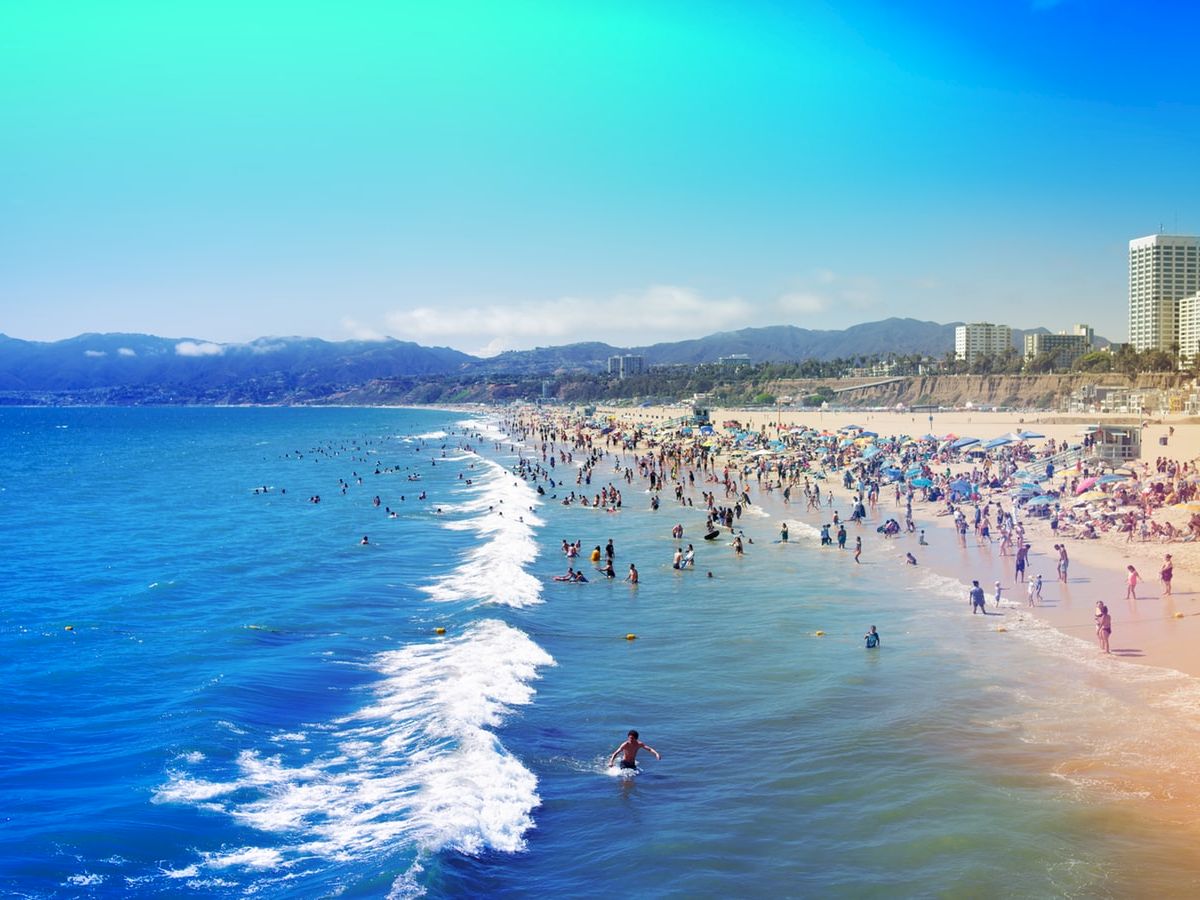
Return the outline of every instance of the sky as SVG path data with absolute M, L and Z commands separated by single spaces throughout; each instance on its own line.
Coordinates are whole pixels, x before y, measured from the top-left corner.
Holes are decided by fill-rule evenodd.
M 395 338 L 482 354 L 591 340 L 629 347 L 766 324 L 831 329 L 894 316 L 1065 329 L 1085 321 L 1110 340 L 1127 340 L 1127 241 L 1153 232 L 1200 234 L 1200 83 L 1193 56 L 1200 6 L 1076 0 L 846 0 L 837 3 L 694 0 L 252 2 L 0 2 L 0 333 L 45 342 L 88 332 L 132 332 L 226 343 L 293 334 L 335 340 Z

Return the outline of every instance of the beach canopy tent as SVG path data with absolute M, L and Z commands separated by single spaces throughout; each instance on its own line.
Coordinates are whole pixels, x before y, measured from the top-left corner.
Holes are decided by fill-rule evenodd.
M 1044 434 L 1031 431 L 1025 431 L 1018 429 L 1010 434 L 1010 436 L 1019 441 L 1041 439 L 1045 438 Z
M 1014 438 L 1008 435 L 1003 435 L 985 442 L 982 446 L 984 450 L 988 450 L 1003 446 L 1013 442 Z
M 972 437 L 962 437 L 962 438 L 955 439 L 951 445 L 952 449 L 959 449 L 979 443 L 979 439 Z

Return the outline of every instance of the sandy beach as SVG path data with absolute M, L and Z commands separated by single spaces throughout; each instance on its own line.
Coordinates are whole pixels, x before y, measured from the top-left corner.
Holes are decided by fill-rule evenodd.
M 949 516 L 935 514 L 938 504 L 914 502 L 914 518 L 927 532 L 929 547 L 913 547 L 921 565 L 964 584 L 964 614 L 970 614 L 965 595 L 972 580 L 979 580 L 991 602 L 995 581 L 1002 582 L 1004 600 L 1018 605 L 1020 615 L 1035 615 L 1064 633 L 1095 644 L 1094 612 L 1097 599 L 1108 604 L 1113 620 L 1112 648 L 1114 661 L 1160 666 L 1200 677 L 1200 660 L 1190 646 L 1200 634 L 1200 542 L 1145 540 L 1110 530 L 1090 539 L 1054 536 L 1046 519 L 1017 514 L 1030 545 L 1029 576 L 1043 576 L 1042 601 L 1035 607 L 1026 606 L 1026 585 L 1015 580 L 1013 558 L 1000 556 L 999 543 L 980 543 L 972 532 L 961 547 Z M 833 432 L 853 424 L 887 437 L 895 435 L 954 434 L 988 440 L 1016 429 L 1033 430 L 1058 443 L 1077 443 L 1088 425 L 1125 423 L 1129 420 L 1099 417 L 1067 419 L 1059 414 L 1001 413 L 961 410 L 930 413 L 840 410 L 784 411 L 712 409 L 713 424 L 737 420 L 745 430 L 775 433 L 798 426 Z M 1144 479 L 1158 457 L 1192 463 L 1200 456 L 1200 426 L 1167 420 L 1148 422 L 1142 429 L 1142 455 L 1138 465 Z M 691 411 L 678 407 L 629 408 L 601 407 L 595 415 L 619 426 L 663 424 Z M 884 538 L 874 530 L 884 518 L 904 515 L 885 487 L 876 510 L 859 529 L 867 557 Z M 756 501 L 776 519 L 817 522 L 802 511 L 802 501 L 785 506 L 779 493 L 750 490 Z M 1168 507 L 1154 511 L 1154 520 L 1184 528 L 1190 511 Z M 1167 552 L 1174 562 L 1173 595 L 1163 598 L 1159 572 Z M 1066 545 L 1070 560 L 1068 582 L 1058 582 L 1056 542 Z M 1127 568 L 1131 563 L 1141 575 L 1136 601 L 1125 601 Z M 843 520 L 849 515 L 850 494 L 832 481 Z M 1011 509 L 1007 490 L 982 495 Z M 971 466 L 959 463 L 950 466 L 956 473 Z M 896 540 L 916 544 L 915 539 L 901 535 Z M 1032 442 L 1035 449 L 1045 441 Z

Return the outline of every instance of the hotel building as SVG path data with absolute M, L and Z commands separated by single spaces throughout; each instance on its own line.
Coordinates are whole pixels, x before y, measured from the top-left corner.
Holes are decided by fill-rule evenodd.
M 1200 241 L 1199 237 L 1157 234 L 1130 240 L 1129 245 L 1129 341 L 1137 351 L 1152 349 L 1170 352 L 1173 344 L 1182 343 L 1180 331 L 1180 302 L 1183 298 L 1200 292 Z
M 1011 327 L 1004 325 L 997 325 L 989 323 L 974 323 L 955 326 L 955 357 L 972 364 L 978 357 L 985 355 L 997 356 L 1005 354 L 1013 348 Z

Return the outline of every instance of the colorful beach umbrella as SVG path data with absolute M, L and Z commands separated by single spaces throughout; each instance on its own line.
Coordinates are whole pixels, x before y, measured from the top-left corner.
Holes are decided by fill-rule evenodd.
M 1079 483 L 1075 490 L 1076 495 L 1081 494 L 1088 490 L 1096 484 L 1098 480 L 1096 477 L 1089 477 Z

